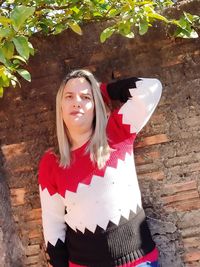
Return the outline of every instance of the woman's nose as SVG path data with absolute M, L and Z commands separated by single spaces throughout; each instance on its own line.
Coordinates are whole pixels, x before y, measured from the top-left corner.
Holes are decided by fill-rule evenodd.
M 79 107 L 81 106 L 81 99 L 78 95 L 77 97 L 75 97 L 73 105 L 75 108 L 76 106 Z
M 80 103 L 75 103 L 74 102 L 73 107 L 80 107 Z

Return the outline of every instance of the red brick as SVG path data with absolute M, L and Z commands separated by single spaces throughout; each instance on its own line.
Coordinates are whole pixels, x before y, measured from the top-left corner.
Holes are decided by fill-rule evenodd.
M 179 183 L 171 184 L 165 184 L 164 186 L 164 190 L 165 194 L 169 194 L 170 191 L 171 194 L 179 192 L 186 191 L 194 189 L 197 189 L 197 183 L 194 179 L 193 181 L 188 181 Z
M 166 118 L 167 117 L 163 114 L 160 114 L 156 112 L 156 113 L 153 114 L 151 118 L 151 123 L 155 124 L 159 124 L 163 122 Z
M 40 250 L 40 246 L 37 244 L 38 245 L 34 245 L 28 246 L 25 252 L 26 255 L 29 256 L 35 255 L 39 254 Z
M 40 262 L 40 258 L 39 255 L 35 255 L 37 256 L 30 256 L 26 257 L 25 262 L 26 265 L 30 265 L 35 264 L 39 262 Z
M 187 238 L 193 236 L 199 236 L 200 232 L 200 227 L 199 225 L 195 225 L 195 222 L 193 226 L 193 221 L 191 217 L 191 222 L 192 223 L 188 224 L 188 227 L 180 229 L 181 234 L 183 238 Z
M 166 206 L 167 205 L 170 204 L 174 202 L 186 200 L 191 199 L 198 198 L 199 196 L 198 192 L 196 190 L 192 190 L 189 192 L 181 192 L 174 195 L 163 197 L 162 196 L 162 200 Z
M 200 247 L 200 237 L 196 236 L 195 237 L 191 237 L 185 238 L 183 239 L 183 243 L 186 250 L 190 248 L 195 248 L 196 246 L 196 248 Z
M 196 250 L 198 251 L 193 251 L 186 253 L 185 252 L 184 258 L 185 263 L 186 262 L 199 261 L 200 259 L 200 250 Z
M 26 143 L 24 142 L 20 142 L 22 143 L 14 144 L 6 145 L 2 146 L 2 151 L 6 160 L 8 160 L 12 157 L 14 156 L 18 156 L 24 153 L 26 148 Z
M 198 235 L 196 236 L 199 236 L 200 232 L 200 210 L 196 209 L 198 210 L 192 210 L 188 212 L 182 212 L 178 214 L 179 220 L 177 221 L 177 225 L 179 229 L 183 229 L 184 232 L 184 228 L 188 233 L 188 234 L 184 237 L 194 237 L 197 235 L 193 233 L 189 233 L 190 232 L 186 229 L 191 228 L 199 227 L 199 229 L 196 233 L 198 232 Z
M 184 62 L 185 59 L 183 55 L 179 55 L 175 58 L 167 59 L 168 60 L 163 60 L 161 66 L 164 67 L 168 67 L 176 65 Z
M 157 134 L 159 135 L 149 136 L 151 137 L 146 137 L 144 138 L 135 145 L 135 148 L 139 148 L 148 146 L 153 145 L 159 144 L 167 142 L 171 141 L 170 140 L 166 134 Z
M 170 169 L 172 173 L 176 173 L 181 174 L 186 173 L 188 174 L 192 172 L 199 171 L 200 171 L 200 164 L 199 162 L 195 162 L 197 163 L 184 164 L 180 166 L 171 167 Z
M 154 172 L 142 174 L 137 175 L 139 176 L 139 179 L 143 179 L 156 180 L 163 180 L 165 177 L 165 175 L 163 171 L 156 171 Z
M 37 208 L 39 209 L 32 209 L 32 210 L 27 212 L 26 217 L 27 220 L 32 220 L 41 219 L 41 208 Z
M 33 230 L 29 230 L 28 234 L 27 234 L 30 239 L 36 238 L 40 237 L 41 240 L 42 236 L 42 231 L 38 229 L 31 229 Z
M 23 205 L 25 202 L 25 195 L 26 191 L 25 188 L 19 188 L 15 189 L 10 189 L 11 195 L 11 202 L 13 206 Z
M 20 166 L 11 170 L 11 173 L 14 174 L 25 172 L 33 171 L 33 167 L 31 166 L 23 165 L 25 166 Z
M 136 164 L 140 164 L 147 163 L 151 161 L 151 162 L 155 159 L 161 158 L 160 157 L 160 152 L 158 151 L 151 151 L 153 152 L 149 152 L 141 155 L 137 155 L 135 156 L 135 160 Z
M 200 262 L 189 262 L 191 263 L 187 263 L 183 266 L 188 267 L 199 267 L 200 266 Z
M 189 127 L 191 127 L 199 125 L 200 121 L 200 116 L 195 116 L 191 118 L 187 118 L 183 120 L 181 120 L 181 124 L 182 122 L 184 126 L 185 125 Z
M 172 203 L 169 205 L 165 206 L 165 209 L 170 212 L 171 210 L 171 212 L 175 210 L 180 211 L 188 211 L 200 209 L 200 199 L 198 198 L 190 200 L 186 201 L 183 201 Z
M 90 70 L 88 71 L 95 72 L 97 68 L 97 66 L 96 65 L 90 64 L 92 65 L 88 65 L 84 66 L 84 68 Z
M 189 163 L 194 162 L 195 159 L 193 153 L 189 154 L 191 155 L 178 156 L 168 159 L 167 159 L 166 163 L 166 167 L 169 167 L 167 168 L 173 167 L 179 165 L 179 166 L 184 164 L 188 164 Z
M 105 56 L 105 55 L 102 50 L 101 52 L 95 53 L 91 55 L 90 61 L 91 63 L 96 62 L 96 63 L 100 61 L 104 61 L 103 60 Z

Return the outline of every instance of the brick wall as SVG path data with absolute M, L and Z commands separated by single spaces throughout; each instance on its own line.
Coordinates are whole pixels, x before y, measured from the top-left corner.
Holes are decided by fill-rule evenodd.
M 102 25 L 85 25 L 84 30 L 84 35 L 81 37 L 69 31 L 55 37 L 42 38 L 38 35 L 33 38 L 34 45 L 37 49 L 37 54 L 31 61 L 29 67 L 32 77 L 32 83 L 22 82 L 22 88 L 8 89 L 3 100 L 0 100 L 0 128 L 2 168 L 0 183 L 1 189 L 4 194 L 0 194 L 0 200 L 3 204 L 0 213 L 0 240 L 2 245 L 0 249 L 0 266 L 27 266 L 36 267 L 47 266 L 47 259 L 43 241 L 41 223 L 41 214 L 37 181 L 37 168 L 39 159 L 47 147 L 56 145 L 55 130 L 55 95 L 62 76 L 71 69 L 78 68 L 88 68 L 94 72 L 99 80 L 110 81 L 112 73 L 117 77 L 133 76 L 156 77 L 162 81 L 164 87 L 163 94 L 160 104 L 150 121 L 139 135 L 135 145 L 135 153 L 138 175 L 143 197 L 143 201 L 151 231 L 160 251 L 160 260 L 163 267 L 200 267 L 200 186 L 199 182 L 200 172 L 200 143 L 199 139 L 200 129 L 200 60 L 199 39 L 191 40 L 168 39 L 161 29 L 153 30 L 144 37 L 138 37 L 134 40 L 125 39 L 119 36 L 114 36 L 104 44 L 99 44 L 98 37 Z

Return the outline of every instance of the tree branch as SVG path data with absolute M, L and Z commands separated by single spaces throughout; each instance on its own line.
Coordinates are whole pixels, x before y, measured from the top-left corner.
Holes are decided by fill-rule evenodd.
M 71 3 L 67 4 L 69 5 L 57 6 L 44 5 L 37 8 L 36 7 L 36 11 L 40 11 L 45 9 L 56 10 L 64 10 L 70 8 L 70 6 L 74 5 Z

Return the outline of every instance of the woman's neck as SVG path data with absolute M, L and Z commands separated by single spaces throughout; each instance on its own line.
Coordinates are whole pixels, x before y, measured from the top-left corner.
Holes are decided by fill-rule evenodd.
M 71 149 L 72 151 L 79 148 L 80 147 L 87 142 L 90 138 L 92 134 L 92 130 L 84 133 L 80 133 L 74 132 L 75 133 L 70 133 Z

